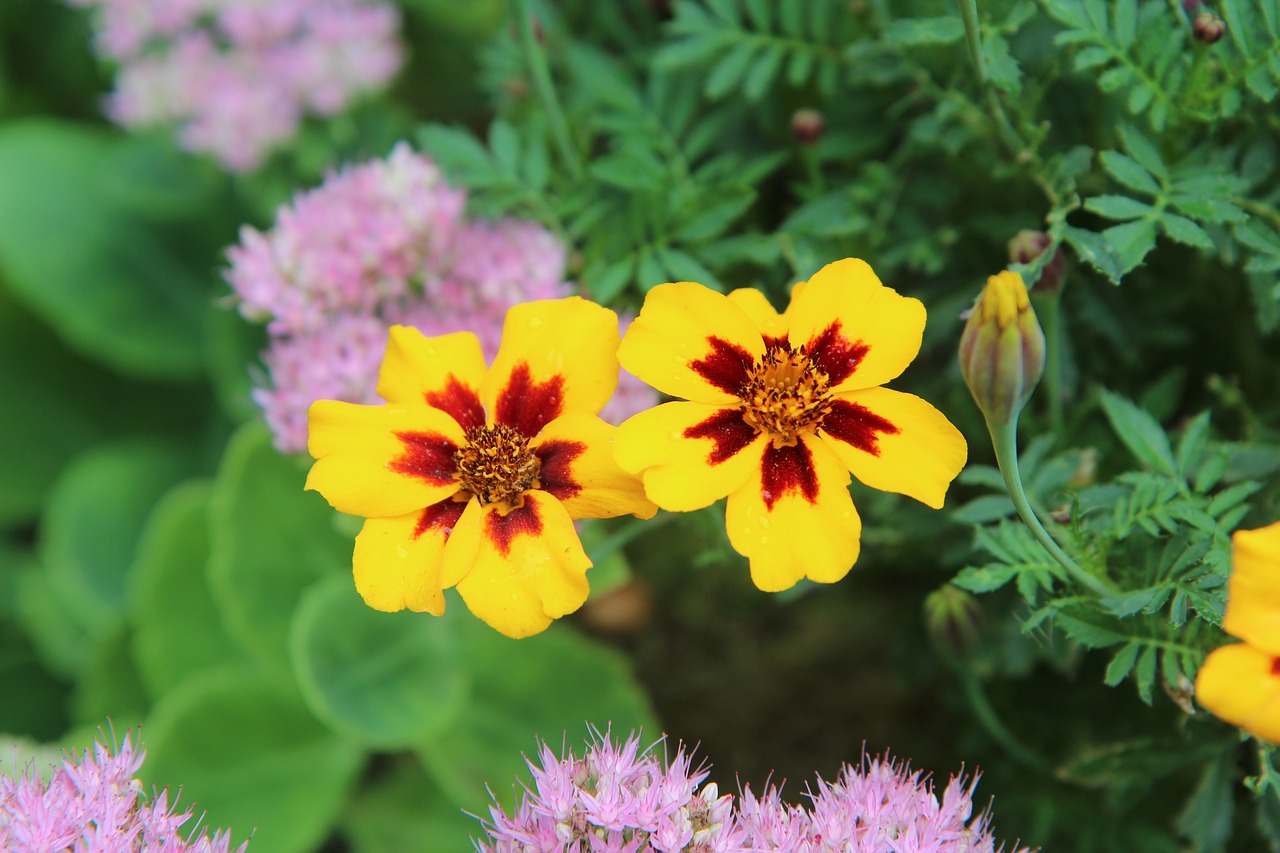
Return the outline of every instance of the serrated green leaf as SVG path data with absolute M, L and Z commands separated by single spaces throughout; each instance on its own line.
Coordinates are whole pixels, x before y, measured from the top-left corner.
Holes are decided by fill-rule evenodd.
M 1195 417 L 1186 426 L 1179 440 L 1176 451 L 1176 460 L 1178 475 L 1184 479 L 1189 479 L 1201 460 L 1207 443 L 1211 421 L 1211 412 L 1206 410 Z
M 1106 218 L 1117 220 L 1127 220 L 1145 217 L 1152 213 L 1154 209 L 1150 204 L 1124 196 L 1116 195 L 1103 195 L 1086 199 L 1084 207 L 1088 210 Z
M 1157 662 L 1157 649 L 1153 646 L 1147 646 L 1138 659 L 1134 672 L 1134 678 L 1140 699 L 1147 705 L 1152 705 L 1152 694 L 1155 677 L 1155 673 Z
M 1077 610 L 1073 612 L 1060 610 L 1053 614 L 1054 622 L 1072 639 L 1088 648 L 1103 648 L 1125 642 L 1129 639 L 1115 620 L 1092 611 Z
M 976 567 L 967 567 L 957 574 L 952 583 L 960 588 L 973 593 L 984 593 L 999 589 L 1017 576 L 1018 572 L 1016 567 L 1008 565 L 993 564 L 988 566 Z
M 1138 654 L 1142 650 L 1142 645 L 1139 641 L 1131 640 L 1122 647 L 1116 654 L 1108 666 L 1104 676 L 1104 684 L 1111 687 L 1115 687 L 1125 680 L 1134 667 Z
M 1063 229 L 1063 239 L 1076 251 L 1080 258 L 1105 275 L 1114 284 L 1119 284 L 1125 272 L 1116 251 L 1102 235 L 1102 234 L 1066 225 Z
M 1112 50 L 1104 46 L 1098 45 L 1090 45 L 1077 52 L 1073 59 L 1073 68 L 1077 71 L 1085 71 L 1110 64 L 1114 57 Z
M 1113 33 L 1118 44 L 1123 50 L 1128 50 L 1134 42 L 1137 30 L 1138 5 L 1137 0 L 1116 0 L 1113 7 Z
M 1167 435 L 1153 417 L 1122 396 L 1103 389 L 1100 398 L 1105 412 L 1116 434 L 1142 465 L 1149 469 L 1172 477 L 1177 475 L 1177 466 Z
M 680 249 L 666 248 L 657 250 L 656 255 L 660 264 L 670 275 L 673 280 L 697 282 L 713 289 L 722 291 L 724 287 L 718 277 L 692 255 Z
M 766 94 L 781 69 L 781 65 L 787 54 L 785 49 L 779 45 L 771 45 L 763 51 L 754 59 L 751 67 L 747 74 L 742 88 L 743 94 L 748 101 L 756 102 Z
M 1116 151 L 1103 151 L 1100 155 L 1100 160 L 1105 170 L 1121 184 L 1133 190 L 1154 196 L 1160 194 L 1160 185 L 1148 170 L 1136 160 Z
M 1168 178 L 1169 172 L 1156 146 L 1142 133 L 1131 125 L 1122 125 L 1119 131 L 1120 138 L 1125 149 L 1141 166 L 1153 175 L 1163 180 Z
M 1202 228 L 1191 220 L 1176 214 L 1166 212 L 1161 215 L 1159 222 L 1162 230 L 1172 239 L 1180 243 L 1202 249 L 1212 249 L 1216 246 L 1211 236 Z
M 1196 849 L 1209 851 L 1223 849 L 1231 836 L 1234 811 L 1234 793 L 1236 774 L 1235 749 L 1223 748 L 1217 757 L 1206 765 L 1199 783 L 1179 815 L 1176 824 L 1178 830 L 1196 844 Z
M 604 268 L 596 275 L 584 274 L 585 283 L 588 290 L 598 301 L 606 304 L 616 298 L 633 278 L 635 270 L 635 256 L 628 256 Z
M 1271 71 L 1263 65 L 1259 64 L 1251 68 L 1245 75 L 1245 82 L 1250 91 L 1265 103 L 1269 103 L 1276 98 L 1278 90 L 1276 83 L 1272 77 Z
M 721 98 L 740 85 L 756 53 L 756 45 L 752 42 L 739 42 L 715 64 L 707 76 L 703 91 L 709 99 L 715 100 Z
M 520 159 L 520 141 L 518 133 L 512 125 L 501 119 L 495 119 L 490 126 L 488 140 L 495 160 L 500 167 L 509 174 L 513 175 L 519 173 Z
M 1139 266 L 1155 245 L 1156 228 L 1155 223 L 1147 220 L 1137 220 L 1110 227 L 1103 231 L 1102 235 L 1111 247 L 1124 275 Z
M 755 191 L 747 187 L 726 187 L 703 197 L 704 206 L 697 209 L 676 229 L 673 235 L 675 239 L 683 243 L 695 243 L 715 238 L 725 233 L 751 205 L 755 199 Z
M 989 78 L 995 87 L 1005 92 L 1015 94 L 1021 91 L 1022 70 L 1017 61 L 1010 52 L 1008 41 L 998 34 L 992 34 L 983 39 L 982 45 L 986 60 Z

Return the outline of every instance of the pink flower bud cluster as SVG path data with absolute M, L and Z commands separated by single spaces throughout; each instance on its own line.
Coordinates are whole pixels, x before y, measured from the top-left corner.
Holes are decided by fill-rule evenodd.
M 864 759 L 861 768 L 846 765 L 834 785 L 818 780 L 806 806 L 787 805 L 774 785 L 758 798 L 747 788 L 736 805 L 731 795 L 720 795 L 715 784 L 705 784 L 706 767 L 694 770 L 682 747 L 666 766 L 651 750 L 640 750 L 636 735 L 619 744 L 606 733 L 589 746 L 584 756 L 558 759 L 544 743 L 539 749 L 538 762 L 529 761 L 534 785 L 524 793 L 512 816 L 494 805 L 484 826 L 486 837 L 475 845 L 480 853 L 749 853 L 837 853 L 997 853 L 987 812 L 972 816 L 973 783 L 952 777 L 939 802 L 928 778 L 887 757 Z
M 135 777 L 146 753 L 134 749 L 128 736 L 114 753 L 98 742 L 79 759 L 67 758 L 46 783 L 28 770 L 16 778 L 0 775 L 0 849 L 9 853 L 46 853 L 66 850 L 123 853 L 127 851 L 162 850 L 172 853 L 229 853 L 230 835 L 220 830 L 210 837 L 204 832 L 189 838 L 178 830 L 192 818 L 192 810 L 179 811 L 169 804 L 167 789 L 149 800 L 139 796 L 143 786 Z M 235 850 L 244 851 L 247 841 Z
M 282 452 L 305 451 L 308 407 L 318 398 L 369 404 L 380 402 L 374 387 L 391 324 L 412 325 L 428 336 L 466 330 L 475 333 L 490 360 L 496 353 L 507 308 L 525 301 L 568 296 L 572 287 L 565 281 L 566 247 L 555 235 L 535 223 L 512 219 L 490 222 L 464 218 L 465 192 L 449 186 L 436 165 L 402 143 L 387 157 L 331 174 L 319 188 L 301 194 L 279 212 L 270 231 L 242 228 L 240 243 L 228 250 L 230 266 L 226 274 L 246 318 L 266 324 L 272 340 L 263 360 L 267 373 L 253 393 Z M 652 390 L 626 374 L 620 392 L 604 414 L 617 422 L 657 401 Z
M 355 96 L 384 86 L 399 70 L 403 56 L 397 38 L 400 21 L 395 6 L 377 0 L 67 0 L 74 5 L 97 8 L 97 52 L 119 65 L 116 91 L 108 97 L 107 110 L 112 119 L 125 126 L 177 124 L 180 143 L 189 150 L 211 154 L 231 171 L 252 171 L 272 149 L 293 136 L 305 115 L 331 116 L 345 109 Z

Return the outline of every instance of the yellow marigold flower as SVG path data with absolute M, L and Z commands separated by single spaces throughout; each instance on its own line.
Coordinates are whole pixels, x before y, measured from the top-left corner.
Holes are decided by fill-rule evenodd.
M 1228 587 L 1228 599 L 1223 626 L 1226 631 L 1244 642 L 1219 648 L 1210 654 L 1197 675 L 1196 696 L 1201 705 L 1219 717 L 1265 740 L 1280 744 L 1280 521 L 1264 528 L 1233 534 L 1233 568 Z
M 905 494 L 937 509 L 968 455 L 965 440 L 944 415 L 919 397 L 879 387 L 898 376 L 918 353 L 925 323 L 924 305 L 883 286 L 866 262 L 850 258 L 828 265 L 794 290 L 789 308 L 779 316 L 760 292 L 744 288 L 725 296 L 696 283 L 669 283 L 653 288 L 620 346 L 619 359 L 627 371 L 665 393 L 681 399 L 638 414 L 619 426 L 614 455 L 622 468 L 642 477 L 647 496 L 665 510 L 698 510 L 727 495 L 726 522 L 731 545 L 749 559 L 752 579 L 762 591 L 784 590 L 805 577 L 833 583 L 845 576 L 858 557 L 861 523 L 847 489 L 851 473 L 871 487 Z
M 588 596 L 587 569 L 591 566 L 572 523 L 576 519 L 655 514 L 638 481 L 618 468 L 612 457 L 613 427 L 596 416 L 613 393 L 618 377 L 618 322 L 614 312 L 576 297 L 521 304 L 507 312 L 500 349 L 487 370 L 477 336 L 464 332 L 428 338 L 409 326 L 392 327 L 376 390 L 388 403 L 371 406 L 326 400 L 315 403 L 309 411 L 309 452 L 316 458 L 305 487 L 319 491 L 339 511 L 368 518 L 354 544 L 355 586 L 370 606 L 385 611 L 408 609 L 441 615 L 445 606 L 443 590 L 454 586 L 473 613 L 508 637 L 523 637 L 543 631 L 554 619 L 579 609 Z

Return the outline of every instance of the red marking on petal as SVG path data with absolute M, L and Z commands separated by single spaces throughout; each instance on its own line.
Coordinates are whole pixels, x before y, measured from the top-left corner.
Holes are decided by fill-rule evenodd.
M 572 464 L 587 449 L 584 443 L 564 440 L 545 441 L 532 450 L 541 461 L 539 479 L 542 490 L 561 500 L 572 498 L 581 492 L 582 488 L 573 475 Z
M 404 452 L 386 466 L 392 471 L 427 482 L 432 485 L 448 485 L 456 482 L 456 467 L 453 456 L 459 448 L 447 437 L 434 433 L 404 431 L 393 433 L 404 445 Z
M 880 452 L 877 442 L 880 434 L 894 435 L 900 432 L 900 428 L 890 421 L 862 406 L 843 399 L 832 400 L 830 411 L 823 417 L 820 428 L 833 438 L 847 443 L 856 448 L 877 457 Z
M 419 517 L 412 536 L 415 540 L 429 530 L 440 530 L 447 540 L 468 502 L 454 500 L 450 498 L 430 506 L 423 510 Z
M 810 450 L 802 441 L 793 446 L 774 447 L 771 442 L 765 449 L 762 466 L 761 495 L 767 508 L 771 510 L 777 500 L 790 493 L 798 492 L 811 504 L 816 502 L 818 491 L 818 483 Z
M 841 324 L 837 319 L 805 345 L 805 350 L 816 365 L 826 373 L 831 384 L 836 385 L 852 374 L 869 350 L 870 346 L 860 341 L 851 341 L 841 331 Z
M 785 333 L 779 336 L 762 335 L 767 350 L 773 350 L 781 348 L 787 348 L 789 345 L 788 335 Z
M 1280 676 L 1280 657 L 1273 657 L 1270 668 L 1270 675 L 1274 677 L 1276 676 Z
M 683 435 L 687 438 L 711 438 L 716 444 L 708 456 L 707 462 L 712 465 L 723 463 L 754 441 L 757 435 L 754 428 L 744 422 L 742 409 L 721 409 L 711 416 L 700 422 L 685 429 Z
M 456 377 L 450 373 L 444 389 L 426 392 L 424 398 L 427 404 L 450 415 L 464 430 L 485 425 L 485 413 L 478 395 L 476 391 L 460 382 Z
M 536 536 L 542 532 L 543 526 L 537 505 L 533 500 L 525 500 L 522 506 L 512 510 L 504 516 L 496 511 L 485 512 L 484 533 L 502 557 L 509 556 L 512 541 L 519 535 Z
M 747 379 L 751 368 L 755 362 L 754 357 L 743 348 L 717 337 L 713 336 L 706 339 L 712 350 L 705 358 L 689 362 L 689 367 L 713 386 L 727 393 L 738 395 Z
M 563 407 L 563 376 L 556 375 L 544 382 L 534 382 L 528 363 L 520 362 L 513 369 L 506 386 L 498 395 L 495 416 L 495 422 L 511 427 L 527 437 L 533 437 L 549 422 L 560 415 Z

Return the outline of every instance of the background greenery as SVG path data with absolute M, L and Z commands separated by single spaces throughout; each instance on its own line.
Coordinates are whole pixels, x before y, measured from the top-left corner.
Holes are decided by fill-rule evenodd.
M 0 730 L 34 753 L 39 743 L 83 746 L 108 718 L 117 732 L 141 723 L 150 782 L 183 786 L 183 797 L 267 851 L 465 850 L 492 791 L 505 798 L 536 737 L 576 743 L 588 722 L 698 742 L 724 788 L 785 777 L 797 797 L 805 779 L 886 747 L 937 775 L 980 767 L 1001 836 L 1057 851 L 1280 850 L 1280 792 L 1272 752 L 1196 709 L 1189 687 L 1206 650 L 1218 645 L 1231 531 L 1279 518 L 1280 293 L 1280 3 L 1230 0 L 1211 6 L 1227 33 L 1213 45 L 1193 38 L 1194 3 L 1158 0 L 997 0 L 981 4 L 972 40 L 956 3 L 841 0 L 566 0 L 531 4 L 537 27 L 496 0 L 402 0 L 410 62 L 392 91 L 331 122 L 311 124 L 258 174 L 233 178 L 174 148 L 166 132 L 120 133 L 97 113 L 112 72 L 92 58 L 88 17 L 49 0 L 10 0 L 0 7 Z M 307 461 L 276 454 L 246 394 L 263 336 L 227 307 L 222 254 L 242 223 L 267 226 L 277 205 L 340 162 L 380 155 L 407 137 L 471 190 L 473 213 L 535 217 L 573 244 L 575 281 L 601 302 L 636 309 L 647 287 L 672 278 L 765 289 L 780 305 L 788 285 L 838 257 L 863 256 L 892 287 L 923 300 L 931 314 L 922 355 L 895 387 L 925 395 L 966 432 L 972 459 L 941 513 L 853 484 L 865 528 L 861 561 L 845 582 L 769 596 L 753 589 L 714 509 L 651 526 L 597 525 L 587 543 L 602 565 L 587 609 L 533 640 L 509 641 L 482 627 L 456 601 L 445 619 L 368 611 L 350 584 L 351 524 L 301 488 Z M 1066 287 L 1035 295 L 1053 352 L 1047 379 L 1023 416 L 1023 474 L 1034 504 L 1073 557 L 1117 586 L 1108 597 L 1077 588 L 1016 521 L 954 359 L 963 312 L 987 276 L 1008 265 L 1007 240 L 1026 227 L 1047 234 L 1064 259 Z M 962 616 L 927 624 L 925 597 L 943 586 Z

